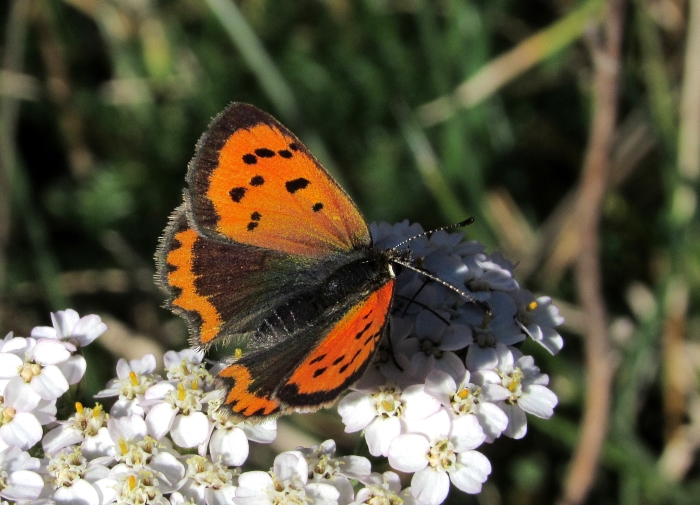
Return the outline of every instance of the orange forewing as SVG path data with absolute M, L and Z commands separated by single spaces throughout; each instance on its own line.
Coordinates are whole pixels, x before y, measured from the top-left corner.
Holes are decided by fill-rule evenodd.
M 210 231 L 238 242 L 309 257 L 324 257 L 339 251 L 347 251 L 356 246 L 368 246 L 371 242 L 367 226 L 358 209 L 347 195 L 295 136 L 270 116 L 246 104 L 233 104 L 212 122 L 209 133 L 200 142 L 198 153 L 190 169 L 190 197 L 196 226 L 205 231 Z
M 324 392 L 347 388 L 351 385 L 348 381 L 359 371 L 363 370 L 374 354 L 375 349 L 382 336 L 392 299 L 395 281 L 391 280 L 372 294 L 363 302 L 352 307 L 348 312 L 331 330 L 301 364 L 297 366 L 284 387 L 292 386 L 298 395 L 313 395 Z

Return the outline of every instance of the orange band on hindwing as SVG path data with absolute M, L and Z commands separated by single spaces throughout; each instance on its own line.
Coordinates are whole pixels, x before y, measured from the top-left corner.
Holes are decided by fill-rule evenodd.
M 252 417 L 266 416 L 277 412 L 280 406 L 278 401 L 256 395 L 249 391 L 252 382 L 252 378 L 246 366 L 238 365 L 234 363 L 217 374 L 226 382 L 228 393 L 224 402 L 234 413 L 247 418 Z
M 362 372 L 371 359 L 382 336 L 392 299 L 395 284 L 392 279 L 370 295 L 365 301 L 354 306 L 331 330 L 316 347 L 295 370 L 285 386 L 288 395 L 290 390 L 299 395 L 321 395 L 348 387 L 358 378 L 357 374 Z M 282 400 L 292 403 L 285 393 Z
M 201 343 L 206 344 L 218 335 L 222 322 L 219 314 L 214 305 L 205 297 L 198 294 L 195 283 L 197 278 L 193 272 L 194 256 L 194 246 L 199 237 L 195 230 L 188 228 L 174 233 L 166 258 L 167 268 L 167 280 L 172 292 L 177 293 L 171 304 L 176 307 L 186 311 L 188 320 L 192 326 L 200 326 L 195 329 L 198 334 Z

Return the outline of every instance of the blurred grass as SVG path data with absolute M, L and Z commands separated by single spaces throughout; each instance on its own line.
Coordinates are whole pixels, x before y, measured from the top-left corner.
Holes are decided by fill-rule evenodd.
M 604 1 L 536 0 L 529 2 L 446 0 L 304 0 L 297 2 L 210 0 L 129 0 L 16 0 L 0 3 L 0 328 L 26 336 L 33 326 L 48 323 L 48 311 L 70 306 L 82 313 L 98 312 L 113 328 L 88 354 L 89 369 L 84 404 L 112 376 L 116 359 L 186 345 L 183 323 L 159 307 L 163 298 L 149 281 L 158 236 L 181 197 L 187 163 L 210 118 L 231 101 L 248 101 L 274 114 L 301 137 L 352 195 L 369 220 L 415 220 L 430 228 L 475 215 L 477 221 L 467 234 L 521 262 L 517 278 L 533 291 L 553 296 L 567 315 L 566 346 L 559 358 L 528 348 L 550 377 L 561 402 L 553 421 L 534 421 L 524 441 L 501 441 L 484 449 L 495 469 L 483 494 L 466 502 L 522 504 L 557 502 L 578 437 L 585 396 L 583 341 L 587 318 L 574 294 L 577 222 L 573 209 L 591 125 L 593 67 L 589 42 L 608 5 Z M 699 366 L 700 231 L 696 214 L 700 119 L 698 87 L 700 0 L 635 0 L 626 3 L 618 125 L 613 141 L 612 164 L 600 229 L 602 290 L 616 370 L 610 423 L 590 503 L 696 503 L 699 481 L 700 411 L 697 379 Z M 357 439 L 345 436 L 323 412 L 313 419 L 292 419 L 276 451 L 296 440 L 333 433 L 347 451 Z M 255 460 L 265 467 L 270 453 Z

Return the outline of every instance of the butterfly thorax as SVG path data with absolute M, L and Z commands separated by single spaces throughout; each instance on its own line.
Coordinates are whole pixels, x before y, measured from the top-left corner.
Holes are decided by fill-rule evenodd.
M 392 251 L 380 251 L 369 247 L 354 251 L 353 255 L 358 257 L 337 267 L 337 262 L 319 266 L 320 269 L 328 269 L 321 283 L 291 298 L 271 312 L 270 316 L 265 319 L 256 332 L 251 343 L 257 346 L 274 344 L 314 324 L 331 325 L 339 320 L 349 307 L 358 303 L 395 277 L 392 267 Z

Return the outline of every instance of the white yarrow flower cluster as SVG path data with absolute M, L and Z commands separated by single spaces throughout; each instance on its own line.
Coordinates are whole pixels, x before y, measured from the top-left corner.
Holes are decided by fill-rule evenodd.
M 548 297 L 535 298 L 530 292 L 520 287 L 513 277 L 514 266 L 498 254 L 487 255 L 479 242 L 462 242 L 462 234 L 440 231 L 408 241 L 413 257 L 422 268 L 456 288 L 451 289 L 410 270 L 403 270 L 397 277 L 396 293 L 392 314 L 390 339 L 383 357 L 339 403 L 338 409 L 348 433 L 362 430 L 372 456 L 385 456 L 394 469 L 413 474 L 409 495 L 420 505 L 438 505 L 446 499 L 451 484 L 466 493 L 479 493 L 491 470 L 489 459 L 475 449 L 485 442 L 490 443 L 502 435 L 521 439 L 527 431 L 526 413 L 544 418 L 552 416 L 558 398 L 547 388 L 548 376 L 540 373 L 531 356 L 524 356 L 515 346 L 529 337 L 554 355 L 563 347 L 563 340 L 555 328 L 564 321 Z M 371 231 L 378 248 L 389 248 L 423 232 L 419 225 L 405 223 L 372 225 Z
M 528 337 L 554 354 L 564 345 L 555 327 L 563 321 L 548 297 L 537 298 L 519 286 L 512 276 L 514 266 L 497 254 L 487 256 L 478 242 L 462 242 L 461 235 L 438 232 L 409 242 L 418 265 L 472 297 L 474 301 L 406 269 L 398 275 L 388 343 L 357 386 L 340 401 L 338 408 L 347 432 L 363 431 L 370 454 L 385 457 L 393 469 L 412 474 L 410 487 L 404 489 L 396 472 L 373 473 L 369 459 L 355 455 L 337 456 L 334 440 L 278 454 L 270 471 L 240 471 L 251 450 L 249 442 L 268 443 L 276 439 L 276 420 L 255 424 L 233 421 L 221 407 L 222 392 L 213 389 L 212 368 L 202 353 L 189 349 L 164 354 L 164 374 L 158 374 L 155 356 L 117 363 L 116 375 L 96 397 L 114 402 L 108 413 L 99 403 L 91 407 L 75 403 L 75 413 L 65 420 L 56 420 L 56 401 L 83 378 L 87 364 L 79 351 L 108 329 L 97 315 L 81 317 L 71 309 L 51 314 L 52 327 L 35 327 L 28 339 L 8 334 L 0 343 L 0 498 L 20 503 L 107 505 L 111 503 L 277 505 L 348 505 L 371 504 L 438 505 L 446 499 L 451 484 L 466 493 L 478 493 L 491 471 L 490 461 L 477 449 L 503 435 L 520 439 L 527 431 L 526 413 L 548 419 L 558 401 L 532 359 L 513 347 Z M 420 226 L 404 224 L 371 226 L 376 245 L 387 248 L 422 232 Z

